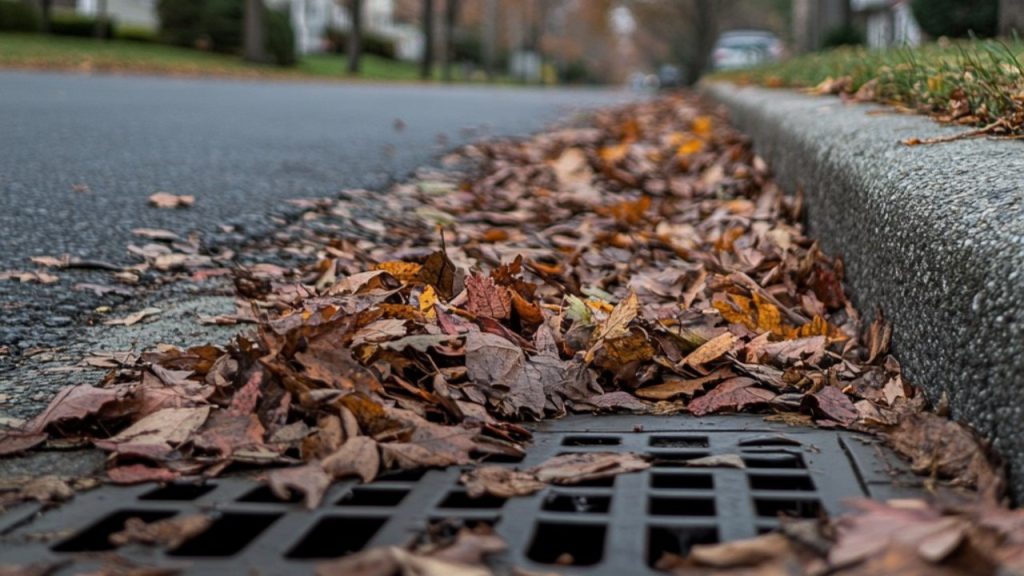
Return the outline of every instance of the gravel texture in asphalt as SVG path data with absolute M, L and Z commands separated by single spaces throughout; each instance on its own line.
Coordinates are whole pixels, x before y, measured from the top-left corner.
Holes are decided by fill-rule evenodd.
M 122 264 L 132 262 L 125 246 L 145 243 L 130 233 L 136 227 L 165 228 L 183 236 L 197 230 L 207 239 L 224 235 L 219 225 L 232 224 L 238 232 L 223 240 L 236 241 L 272 230 L 269 215 L 288 211 L 285 199 L 330 196 L 347 187 L 374 188 L 437 160 L 441 153 L 459 144 L 485 137 L 526 135 L 589 107 L 624 102 L 630 95 L 616 91 L 394 85 L 293 83 L 0 72 L 0 228 L 3 232 L 0 270 L 35 269 L 29 257 L 62 254 Z M 102 297 L 70 289 L 75 282 L 103 282 L 103 273 L 60 273 L 61 282 L 47 286 L 0 281 L 0 344 L 16 354 L 0 356 L 0 372 L 9 369 L 18 350 L 57 346 L 78 334 L 81 314 L 98 306 L 122 303 L 126 298 L 113 295 Z M 160 210 L 147 205 L 147 196 L 157 191 L 195 195 L 196 206 L 182 210 Z
M 990 439 L 1009 464 L 1015 497 L 1024 500 L 1024 214 L 1024 143 L 978 139 L 912 147 L 902 145 L 902 139 L 952 134 L 961 129 L 942 126 L 924 117 L 899 115 L 875 106 L 842 104 L 837 98 L 813 97 L 785 91 L 720 85 L 707 86 L 707 93 L 727 105 L 737 126 L 751 136 L 759 152 L 771 163 L 780 183 L 789 190 L 805 190 L 808 223 L 826 251 L 844 256 L 849 286 L 860 310 L 882 308 L 894 327 L 894 349 L 912 383 L 922 386 L 935 403 L 946 394 L 954 417 L 969 422 Z

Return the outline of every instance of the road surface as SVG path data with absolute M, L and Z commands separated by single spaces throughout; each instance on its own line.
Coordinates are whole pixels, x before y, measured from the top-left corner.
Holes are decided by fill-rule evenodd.
M 460 143 L 487 136 L 524 135 L 585 108 L 621 102 L 629 96 L 618 91 L 397 85 L 293 83 L 10 72 L 0 72 L 0 270 L 33 269 L 29 257 L 64 254 L 119 263 L 131 262 L 125 246 L 139 240 L 130 233 L 136 227 L 164 228 L 182 234 L 195 230 L 212 233 L 222 224 L 235 224 L 251 232 L 287 199 L 327 196 L 349 187 L 374 187 L 436 160 L 442 152 Z M 72 329 L 81 312 L 109 302 L 70 289 L 73 280 L 63 279 L 59 285 L 42 286 L 0 282 L 0 343 L 13 351 L 59 344 L 61 329 Z M 188 210 L 160 210 L 147 206 L 147 196 L 157 191 L 195 195 L 197 206 Z

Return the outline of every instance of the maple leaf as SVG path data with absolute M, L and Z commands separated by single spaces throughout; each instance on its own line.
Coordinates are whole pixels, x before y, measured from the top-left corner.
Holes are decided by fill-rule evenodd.
M 475 274 L 466 277 L 466 288 L 468 295 L 468 301 L 467 306 L 470 312 L 478 316 L 484 316 L 496 319 L 508 319 L 511 314 L 512 297 L 505 287 L 497 285 L 491 277 Z

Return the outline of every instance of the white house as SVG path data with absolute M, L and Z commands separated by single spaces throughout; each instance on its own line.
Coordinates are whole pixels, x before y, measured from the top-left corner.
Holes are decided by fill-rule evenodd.
M 866 26 L 866 38 L 868 46 L 875 48 L 906 45 L 913 46 L 920 44 L 923 38 L 923 33 L 912 12 L 909 0 L 852 0 L 852 9 L 863 18 Z
M 324 50 L 327 30 L 332 27 L 344 30 L 351 28 L 351 20 L 347 8 L 337 0 L 265 0 L 268 6 L 289 11 L 295 35 L 296 49 L 299 54 L 316 53 Z M 423 50 L 423 35 L 417 26 L 394 22 L 394 0 L 364 0 L 364 30 L 390 39 L 395 43 L 397 58 L 404 60 L 418 60 Z M 156 0 L 106 0 L 107 14 L 121 24 L 156 29 L 159 25 L 156 9 Z M 79 13 L 93 15 L 97 10 L 97 0 L 76 0 L 76 9 Z

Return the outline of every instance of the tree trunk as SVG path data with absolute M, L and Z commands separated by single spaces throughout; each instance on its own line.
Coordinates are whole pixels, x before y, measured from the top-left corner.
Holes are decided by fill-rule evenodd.
M 432 74 L 433 56 L 434 32 L 434 4 L 433 0 L 423 0 L 422 23 L 422 27 L 424 44 L 421 65 L 420 75 L 422 79 L 427 80 L 431 78 Z
M 999 5 L 999 32 L 1001 36 L 1011 38 L 1015 35 L 1024 35 L 1024 0 L 1000 0 Z
M 349 74 L 356 75 L 360 72 L 362 52 L 363 28 L 363 0 L 350 0 L 351 29 L 347 39 L 347 46 L 346 51 L 348 63 L 347 69 Z
M 693 56 L 687 74 L 687 80 L 689 84 L 696 83 L 709 66 L 711 53 L 716 39 L 718 24 L 717 12 L 714 0 L 694 0 L 695 18 L 693 19 L 694 35 Z
M 483 33 L 483 56 L 485 72 L 489 81 L 495 80 L 495 70 L 497 46 L 497 31 L 498 9 L 497 0 L 486 0 Z
M 452 69 L 455 58 L 455 29 L 458 17 L 459 0 L 446 0 L 444 24 L 444 51 L 443 78 L 445 82 L 452 82 L 453 78 L 453 74 Z
M 97 39 L 104 39 L 106 30 L 107 16 L 107 0 L 96 0 L 96 11 L 94 29 L 94 37 Z
M 245 0 L 243 34 L 244 56 L 246 60 L 260 63 L 265 61 L 264 18 L 264 12 L 265 8 L 262 0 Z
M 52 0 L 40 0 L 41 24 L 41 32 L 48 35 L 51 31 L 51 16 Z

